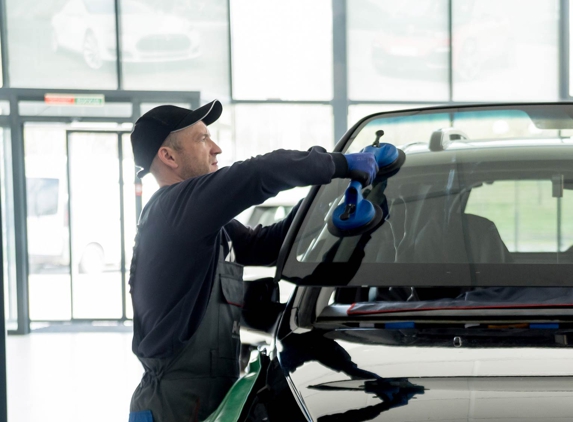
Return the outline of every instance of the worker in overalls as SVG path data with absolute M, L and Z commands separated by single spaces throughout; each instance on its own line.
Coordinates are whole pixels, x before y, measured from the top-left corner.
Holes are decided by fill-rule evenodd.
M 134 334 L 132 348 L 146 371 L 131 400 L 129 422 L 185 422 L 202 420 L 215 410 L 239 375 L 239 325 L 243 298 L 242 265 L 274 265 L 297 207 L 283 221 L 268 227 L 247 228 L 233 218 L 239 213 L 289 188 L 329 183 L 335 177 L 361 176 L 367 181 L 372 180 L 378 170 L 373 154 L 354 154 L 328 153 L 318 146 L 306 151 L 279 150 L 218 169 L 217 157 L 222 151 L 211 138 L 208 128 L 222 113 L 222 104 L 216 100 L 195 110 L 166 105 L 154 108 L 138 119 L 131 135 L 135 163 L 143 169 L 137 175 L 152 174 L 160 187 L 145 206 L 139 220 L 129 281 L 134 312 Z

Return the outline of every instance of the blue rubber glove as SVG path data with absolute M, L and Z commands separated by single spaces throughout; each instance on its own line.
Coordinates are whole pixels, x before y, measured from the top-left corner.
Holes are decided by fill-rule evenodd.
M 369 152 L 367 153 L 358 153 L 344 154 L 348 165 L 348 176 L 353 180 L 359 181 L 364 187 L 372 183 L 378 171 L 378 167 L 375 155 Z

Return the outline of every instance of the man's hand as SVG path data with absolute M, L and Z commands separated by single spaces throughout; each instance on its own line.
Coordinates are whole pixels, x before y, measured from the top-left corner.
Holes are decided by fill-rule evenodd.
M 352 153 L 350 154 L 344 154 L 348 165 L 348 176 L 353 180 L 359 181 L 364 187 L 372 183 L 378 171 L 378 167 L 374 153 Z

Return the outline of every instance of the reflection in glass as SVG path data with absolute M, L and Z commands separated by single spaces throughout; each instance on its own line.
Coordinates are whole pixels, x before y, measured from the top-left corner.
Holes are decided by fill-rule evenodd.
M 315 329 L 312 331 L 301 334 L 292 333 L 281 340 L 279 358 L 282 370 L 291 374 L 308 362 L 315 361 L 337 373 L 335 380 L 306 386 L 310 390 L 329 392 L 343 391 L 352 392 L 361 392 L 377 398 L 380 402 L 350 410 L 346 409 L 342 412 L 335 412 L 331 409 L 316 419 L 321 422 L 337 421 L 342 422 L 356 422 L 372 420 L 381 413 L 395 408 L 407 405 L 410 399 L 419 394 L 424 394 L 425 387 L 410 383 L 407 378 L 384 378 L 376 373 L 360 368 L 351 355 L 343 346 L 344 342 L 334 340 L 331 332 Z M 307 367 L 301 372 L 310 371 Z
M 101 89 L 117 89 L 114 0 L 72 0 L 62 1 L 8 0 L 6 3 L 7 15 L 10 76 L 12 86 L 21 87 L 41 87 Z
M 201 91 L 203 97 L 222 97 L 229 95 L 228 9 L 226 0 L 217 0 L 206 2 L 160 2 L 152 0 L 120 0 L 122 57 L 125 89 L 157 90 L 176 90 Z
M 390 0 L 354 0 L 348 3 L 348 67 L 349 97 L 354 100 L 447 100 L 449 93 L 448 89 L 449 61 L 448 10 L 448 0 L 410 0 L 397 2 Z
M 332 6 L 330 0 L 292 0 L 288 2 L 270 2 L 266 0 L 240 0 L 232 2 L 233 72 L 233 98 L 238 99 L 330 100 L 332 96 Z
M 525 8 L 522 0 L 475 0 L 473 1 L 452 2 L 453 11 L 453 74 L 454 82 L 453 99 L 457 101 L 472 100 L 530 100 L 534 99 L 553 100 L 558 97 L 558 41 L 559 1 L 528 2 Z

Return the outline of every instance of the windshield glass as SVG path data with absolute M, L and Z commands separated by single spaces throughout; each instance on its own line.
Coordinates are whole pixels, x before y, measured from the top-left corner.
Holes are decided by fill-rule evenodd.
M 573 285 L 573 105 L 519 105 L 445 108 L 379 114 L 370 117 L 357 127 L 343 147 L 343 152 L 357 152 L 375 142 L 377 130 L 385 132 L 380 141 L 396 145 L 406 153 L 406 161 L 401 170 L 385 183 L 376 183 L 363 191 L 363 197 L 388 210 L 388 219 L 371 234 L 340 238 L 328 232 L 327 224 L 335 208 L 343 202 L 349 180 L 337 180 L 320 188 L 299 230 L 282 274 L 304 284 L 359 285 L 389 285 L 554 286 Z

